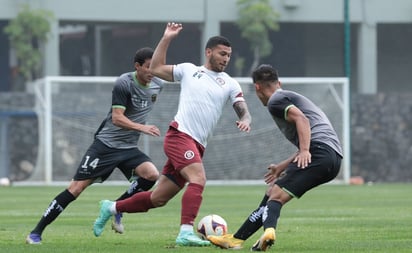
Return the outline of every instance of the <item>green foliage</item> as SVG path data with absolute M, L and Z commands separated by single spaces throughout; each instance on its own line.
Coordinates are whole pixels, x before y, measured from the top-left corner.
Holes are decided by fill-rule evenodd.
M 124 214 L 123 221 L 126 230 L 124 234 L 115 234 L 110 227 L 110 221 L 101 237 L 94 237 L 91 226 L 98 215 L 98 201 L 102 199 L 116 199 L 128 187 L 126 182 L 124 186 L 92 185 L 74 202 L 43 232 L 43 245 L 26 245 L 23 240 L 33 228 L 50 202 L 66 186 L 54 187 L 24 186 L 0 187 L 0 252 L 15 253 L 28 252 L 55 253 L 94 252 L 107 253 L 154 252 L 159 253 L 188 252 L 221 253 L 228 252 L 215 247 L 175 247 L 174 242 L 179 229 L 181 192 L 164 207 L 153 209 L 146 213 Z M 279 252 L 324 253 L 337 252 L 342 253 L 365 252 L 383 253 L 392 252 L 400 253 L 411 252 L 412 205 L 410 195 L 411 184 L 375 184 L 358 186 L 340 185 L 325 185 L 314 189 L 306 194 L 300 199 L 294 199 L 282 208 L 282 213 L 278 223 L 276 244 L 267 252 Z M 255 209 L 267 188 L 263 185 L 221 186 L 210 185 L 205 188 L 202 205 L 197 221 L 206 214 L 215 213 L 221 215 L 228 222 L 229 233 L 235 233 L 249 213 Z M 263 230 L 259 230 L 244 243 L 244 248 L 235 252 L 250 252 L 250 248 L 262 234 Z
M 241 36 L 249 41 L 251 49 L 254 53 L 254 66 L 258 63 L 261 58 L 270 55 L 272 51 L 272 44 L 269 38 L 269 31 L 277 31 L 280 29 L 278 21 L 280 15 L 270 4 L 269 0 L 237 0 L 238 12 L 238 18 L 236 23 L 241 31 Z
M 50 22 L 53 18 L 53 14 L 46 10 L 32 10 L 28 4 L 22 5 L 22 9 L 14 19 L 4 28 L 4 32 L 8 35 L 11 45 L 15 49 L 20 73 L 29 81 L 41 76 L 41 66 L 42 57 L 41 46 L 47 42 L 48 34 L 50 31 Z
M 242 75 L 242 71 L 245 65 L 246 60 L 245 59 L 244 57 L 237 56 L 235 59 L 235 66 L 236 72 L 236 76 L 240 76 Z

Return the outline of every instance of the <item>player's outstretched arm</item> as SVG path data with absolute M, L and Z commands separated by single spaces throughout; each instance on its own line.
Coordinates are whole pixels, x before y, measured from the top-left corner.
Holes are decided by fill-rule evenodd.
M 150 66 L 150 70 L 152 74 L 164 80 L 173 81 L 173 65 L 166 65 L 166 59 L 167 51 L 171 41 L 177 36 L 182 29 L 182 24 L 178 23 L 171 23 L 169 22 L 166 27 L 163 37 L 160 40 L 153 54 Z

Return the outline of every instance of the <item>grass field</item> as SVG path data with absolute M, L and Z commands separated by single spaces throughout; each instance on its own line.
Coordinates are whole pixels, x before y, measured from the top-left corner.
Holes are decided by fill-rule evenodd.
M 103 184 L 90 187 L 74 202 L 70 205 L 60 217 L 45 230 L 42 245 L 28 245 L 24 243 L 26 236 L 34 226 L 53 197 L 65 187 L 42 187 L 34 186 L 0 187 L 0 252 L 8 253 L 37 252 L 47 253 L 72 252 L 115 253 L 178 252 L 225 252 L 215 246 L 202 248 L 184 247 L 175 247 L 174 243 L 179 227 L 180 205 L 180 195 L 173 199 L 167 206 L 141 214 L 124 214 L 124 221 L 126 232 L 121 235 L 111 232 L 109 223 L 101 237 L 95 238 L 92 232 L 92 224 L 98 214 L 98 201 L 105 198 L 114 199 L 125 189 L 121 186 L 107 186 Z M 277 231 L 277 242 L 268 252 L 340 252 L 412 252 L 412 184 L 375 184 L 370 186 L 325 185 L 313 190 L 298 200 L 293 200 L 283 208 Z M 259 202 L 264 191 L 265 186 L 219 186 L 209 185 L 206 189 L 198 220 L 203 216 L 210 213 L 217 213 L 226 219 L 230 232 L 234 232 Z M 245 242 L 244 249 L 237 252 L 249 252 L 251 246 L 260 235 L 261 231 Z

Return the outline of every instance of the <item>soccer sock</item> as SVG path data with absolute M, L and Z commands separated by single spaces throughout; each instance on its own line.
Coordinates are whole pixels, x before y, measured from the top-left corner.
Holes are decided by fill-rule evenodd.
M 146 212 L 150 209 L 155 207 L 154 206 L 151 201 L 151 196 L 152 192 L 150 191 L 146 191 L 144 192 L 140 192 L 126 199 L 122 200 L 116 201 L 116 208 L 117 212 L 135 213 L 138 212 Z
M 185 231 L 189 232 L 193 232 L 193 226 L 191 225 L 186 224 L 182 224 L 180 228 L 181 233 L 182 232 Z
M 31 233 L 35 233 L 41 235 L 46 226 L 48 225 L 56 219 L 70 203 L 76 199 L 70 192 L 66 189 L 58 195 L 55 198 L 49 205 L 38 223 L 34 229 Z
M 202 200 L 202 195 L 204 188 L 204 186 L 194 183 L 189 183 L 186 190 L 183 195 L 182 198 L 181 220 L 181 224 L 184 224 L 193 225 L 194 221 L 198 214 Z
M 128 190 L 116 200 L 123 200 L 127 198 L 128 198 L 136 193 L 144 191 L 147 191 L 152 188 L 156 181 L 151 181 L 141 177 L 137 177 L 139 178 L 137 180 L 133 180 L 130 185 Z
M 265 210 L 266 214 L 266 218 L 263 222 L 264 229 L 269 228 L 271 227 L 276 228 L 278 219 L 280 215 L 280 210 L 281 212 L 282 205 L 279 201 L 271 200 L 267 202 L 267 209 Z
M 234 235 L 234 237 L 242 240 L 246 240 L 251 236 L 261 227 L 263 223 L 262 220 L 262 216 L 269 197 L 265 194 L 262 200 L 257 209 L 254 210 L 248 217 L 242 225 Z

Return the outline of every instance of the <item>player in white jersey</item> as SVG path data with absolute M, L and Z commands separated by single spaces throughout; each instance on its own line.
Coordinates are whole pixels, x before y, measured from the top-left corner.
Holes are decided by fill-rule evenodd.
M 231 105 L 244 100 L 239 83 L 224 72 L 216 72 L 209 70 L 203 66 L 196 66 L 190 63 L 185 63 L 174 66 L 174 80 L 181 82 L 182 89 L 180 101 L 177 113 L 174 120 L 179 124 L 178 130 L 188 134 L 194 139 L 205 147 L 207 146 L 207 141 L 209 136 L 212 132 L 219 119 L 225 104 L 229 97 Z M 190 75 L 185 73 L 191 73 Z
M 202 202 L 202 195 L 206 181 L 205 171 L 202 161 L 202 157 L 208 141 L 221 115 L 223 108 L 227 101 L 230 101 L 239 119 L 236 124 L 240 131 L 250 132 L 251 118 L 239 83 L 223 71 L 229 62 L 232 51 L 230 43 L 225 37 L 219 36 L 212 37 L 208 40 L 205 50 L 206 61 L 203 66 L 196 66 L 190 63 L 185 63 L 174 65 L 166 65 L 166 54 L 170 43 L 179 33 L 182 29 L 182 24 L 168 23 L 163 36 L 156 48 L 152 59 L 151 70 L 154 75 L 164 80 L 180 82 L 181 87 L 180 100 L 177 113 L 174 118 L 165 137 L 164 149 L 168 159 L 164 167 L 157 186 L 152 192 L 144 192 L 136 194 L 128 199 L 114 202 L 106 200 L 101 202 L 100 214 L 94 225 L 94 231 L 100 232 L 111 215 L 121 212 L 146 212 L 150 209 L 163 206 L 188 184 L 182 197 L 181 218 L 181 226 L 179 234 L 176 239 L 176 244 L 182 246 L 204 246 L 211 245 L 209 241 L 200 239 L 194 231 L 193 224 Z
M 153 52 L 153 48 L 141 48 L 135 53 L 134 64 L 135 71 L 122 74 L 116 81 L 112 93 L 112 105 L 107 115 L 96 132 L 94 141 L 85 153 L 69 186 L 54 198 L 35 227 L 26 238 L 27 244 L 40 244 L 42 240 L 42 234 L 45 228 L 57 218 L 71 202 L 75 200 L 88 186 L 96 182 L 103 182 L 109 177 L 115 168 L 119 168 L 124 175 L 131 183 L 129 189 L 117 199 L 124 199 L 138 192 L 149 190 L 155 183 L 159 176 L 159 172 L 149 157 L 138 148 L 138 141 L 141 133 L 153 136 L 160 136 L 160 131 L 157 126 L 146 124 L 146 120 L 156 101 L 159 94 L 162 89 L 164 81 L 153 76 L 149 69 Z M 114 217 L 113 229 L 117 232 L 122 233 L 121 212 Z

